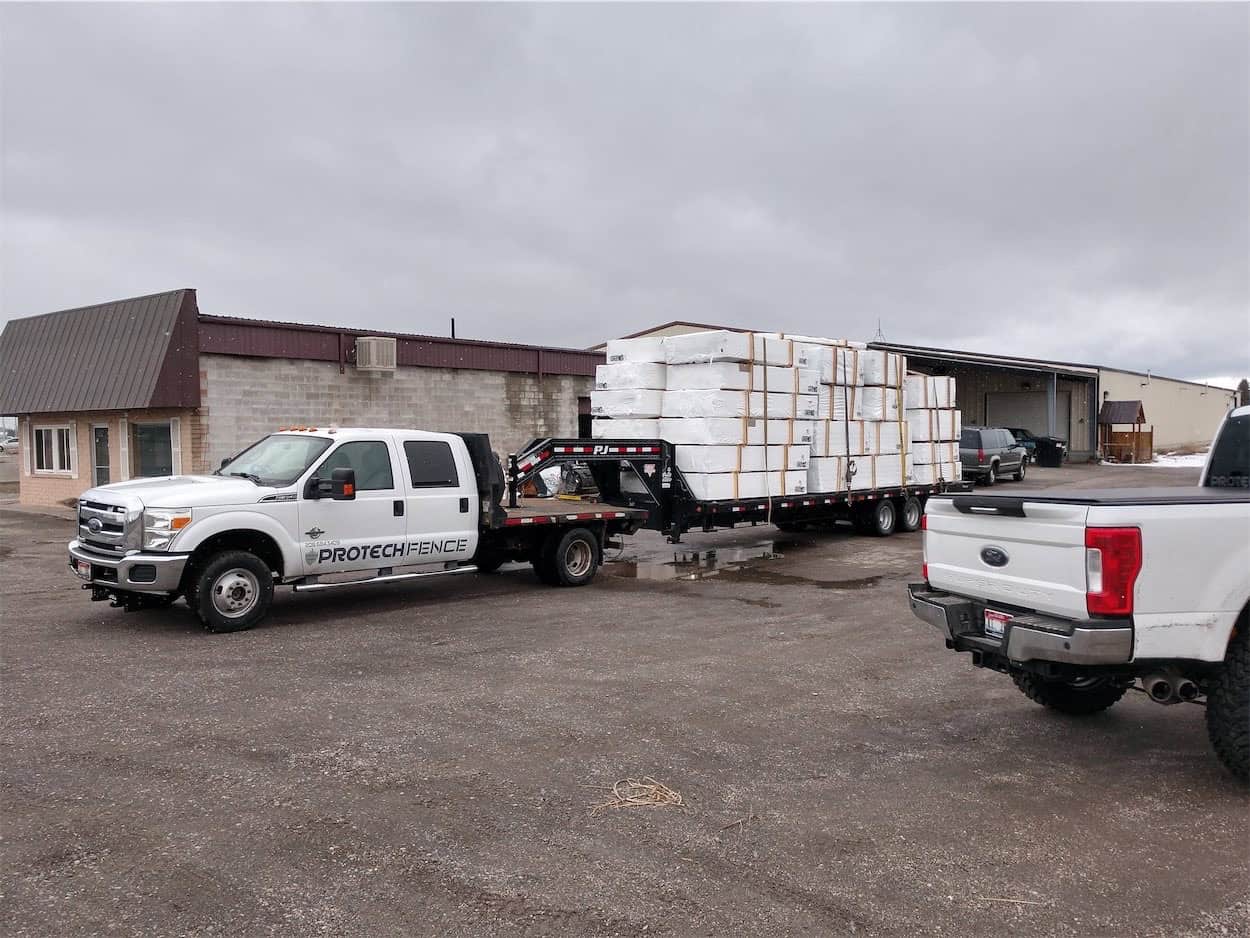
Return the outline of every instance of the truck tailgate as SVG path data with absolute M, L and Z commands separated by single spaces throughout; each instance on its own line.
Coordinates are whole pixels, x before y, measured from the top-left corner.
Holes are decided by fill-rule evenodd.
M 932 587 L 987 601 L 1076 620 L 1086 618 L 1085 528 L 1089 505 L 1056 501 L 1034 502 L 1011 496 L 959 495 L 932 498 L 927 502 L 925 546 L 928 580 Z

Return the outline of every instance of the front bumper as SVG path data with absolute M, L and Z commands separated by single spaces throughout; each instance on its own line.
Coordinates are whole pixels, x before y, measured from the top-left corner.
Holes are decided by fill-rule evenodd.
M 72 573 L 85 583 L 118 591 L 168 595 L 177 592 L 190 554 L 136 553 L 118 557 L 109 556 L 84 548 L 78 540 L 72 540 L 68 546 L 68 565 Z M 79 575 L 78 570 L 80 563 L 90 564 L 90 578 Z
M 1032 613 L 1009 613 L 1014 616 L 1005 626 L 1002 639 L 986 635 L 983 626 L 985 605 L 968 598 L 930 589 L 927 584 L 919 583 L 908 586 L 909 602 L 914 615 L 941 631 L 949 648 L 986 656 L 1005 658 L 1012 662 L 1046 661 L 1075 665 L 1114 665 L 1130 663 L 1133 651 L 1133 631 L 1131 625 L 1118 620 L 1105 623 L 1097 621 L 1074 622 Z

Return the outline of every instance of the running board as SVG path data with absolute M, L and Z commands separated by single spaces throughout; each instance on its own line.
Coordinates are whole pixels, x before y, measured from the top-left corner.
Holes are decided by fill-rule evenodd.
M 366 579 L 358 580 L 323 583 L 298 583 L 293 585 L 293 592 L 303 592 L 380 583 L 402 581 L 420 578 L 426 578 L 475 572 L 479 569 L 472 565 L 437 571 L 381 575 Z

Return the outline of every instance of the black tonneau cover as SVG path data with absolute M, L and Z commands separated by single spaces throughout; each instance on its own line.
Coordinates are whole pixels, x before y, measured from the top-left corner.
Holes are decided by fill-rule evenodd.
M 1076 504 L 1110 506 L 1149 506 L 1183 504 L 1233 504 L 1250 502 L 1250 488 L 1180 487 L 1155 486 L 1157 487 L 1090 489 L 1058 489 L 1023 491 L 1014 488 L 1008 492 L 997 493 L 979 492 L 972 494 L 944 493 L 931 496 L 935 498 L 952 498 L 956 508 L 962 510 L 971 507 L 996 507 L 1001 510 L 1027 502 Z

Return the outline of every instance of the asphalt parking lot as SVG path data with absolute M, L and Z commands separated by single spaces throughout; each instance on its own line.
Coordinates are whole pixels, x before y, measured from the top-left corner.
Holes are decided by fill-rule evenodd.
M 64 567 L 69 521 L 0 508 L 0 586 L 3 689 L 3 932 L 9 936 L 113 934 L 486 935 L 1174 935 L 1244 934 L 1249 918 L 1247 797 L 1209 752 L 1200 706 L 1160 707 L 1134 694 L 1106 714 L 1078 723 L 1035 707 L 1002 676 L 976 671 L 909 615 L 903 587 L 919 568 L 919 535 L 867 540 L 847 533 L 787 537 L 765 527 L 694 537 L 678 548 L 645 534 L 588 589 L 550 590 L 520 567 L 499 574 L 297 597 L 283 590 L 273 615 L 255 632 L 207 636 L 185 607 L 127 614 L 90 601 Z M 1035 472 L 1031 485 L 1192 484 L 1196 470 L 1078 467 Z M 591 812 L 618 778 L 649 775 L 681 792 L 686 805 Z

